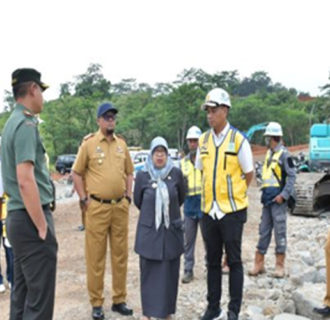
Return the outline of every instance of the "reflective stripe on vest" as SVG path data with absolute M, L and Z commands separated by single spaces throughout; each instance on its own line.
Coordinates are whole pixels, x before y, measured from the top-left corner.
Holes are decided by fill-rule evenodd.
M 212 207 L 213 201 L 216 201 L 221 210 L 225 213 L 229 213 L 241 210 L 248 206 L 247 191 L 247 187 L 246 180 L 239 163 L 238 158 L 238 152 L 245 138 L 237 129 L 230 127 L 220 146 L 216 147 L 210 130 L 201 136 L 199 142 L 201 160 L 203 165 L 202 186 L 202 195 L 201 208 L 203 212 L 208 213 Z
M 281 187 L 280 182 L 281 180 L 282 182 L 282 170 L 280 165 L 279 160 L 284 150 L 282 149 L 276 152 L 271 156 L 271 152 L 270 148 L 267 152 L 265 160 L 263 165 L 262 172 L 262 184 L 261 188 L 274 187 Z
M 195 168 L 193 164 L 190 159 L 189 155 L 182 159 L 181 162 L 181 167 L 183 175 L 187 178 L 188 184 L 188 189 L 187 196 L 190 196 L 197 195 L 201 194 L 201 171 Z

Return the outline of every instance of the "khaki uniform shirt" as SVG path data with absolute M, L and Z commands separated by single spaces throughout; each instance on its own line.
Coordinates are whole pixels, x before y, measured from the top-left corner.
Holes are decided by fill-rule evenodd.
M 114 139 L 109 142 L 100 130 L 90 137 L 86 137 L 79 149 L 77 157 L 72 169 L 78 174 L 84 177 L 87 191 L 88 193 L 96 196 L 102 199 L 118 199 L 122 197 L 126 190 L 126 179 L 128 175 L 133 174 L 134 169 L 131 158 L 124 140 L 114 135 Z
M 17 165 L 26 162 L 31 162 L 34 166 L 34 174 L 40 196 L 40 200 L 42 205 L 50 204 L 53 200 L 53 188 L 50 179 L 49 173 L 46 164 L 46 153 L 38 129 L 38 119 L 27 109 L 23 105 L 17 104 L 6 124 L 3 130 L 2 137 L 1 159 L 2 161 L 2 175 L 5 193 L 9 196 L 8 211 L 21 209 L 25 208 L 19 189 L 16 172 Z

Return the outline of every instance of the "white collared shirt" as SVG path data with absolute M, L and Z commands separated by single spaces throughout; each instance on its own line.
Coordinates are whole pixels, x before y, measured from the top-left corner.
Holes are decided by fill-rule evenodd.
M 241 147 L 238 153 L 238 160 L 243 173 L 248 173 L 253 171 L 253 160 L 252 151 L 249 143 L 247 139 L 244 139 Z M 213 127 L 211 130 L 214 142 L 216 146 L 220 146 L 220 145 L 224 139 L 227 133 L 230 128 L 230 124 L 227 122 L 226 126 L 224 128 L 218 135 L 215 133 Z M 202 171 L 203 167 L 200 155 L 200 149 L 198 148 L 197 150 L 195 163 L 195 167 L 200 170 Z

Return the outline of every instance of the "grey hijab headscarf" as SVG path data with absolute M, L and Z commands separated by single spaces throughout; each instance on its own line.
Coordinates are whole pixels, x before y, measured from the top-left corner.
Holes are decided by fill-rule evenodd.
M 152 180 L 156 190 L 155 205 L 155 224 L 156 230 L 158 230 L 164 217 L 164 227 L 168 228 L 170 224 L 169 213 L 169 194 L 167 186 L 165 180 L 168 175 L 174 166 L 172 161 L 168 153 L 168 145 L 165 139 L 161 137 L 157 137 L 152 140 L 150 147 L 150 152 L 147 159 L 144 168 L 141 170 L 148 172 Z M 155 149 L 160 146 L 166 149 L 168 156 L 167 161 L 164 167 L 160 169 L 155 167 L 152 160 L 152 156 Z

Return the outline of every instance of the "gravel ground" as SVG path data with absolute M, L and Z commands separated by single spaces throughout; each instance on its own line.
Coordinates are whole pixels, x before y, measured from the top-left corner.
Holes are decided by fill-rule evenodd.
M 76 319 L 83 320 L 91 319 L 91 311 L 86 286 L 86 275 L 84 253 L 84 232 L 78 231 L 78 227 L 81 223 L 77 195 L 66 199 L 65 195 L 70 192 L 71 187 L 65 185 L 65 179 L 61 178 L 56 184 L 57 190 L 58 204 L 54 216 L 59 246 L 58 259 L 56 297 L 54 320 L 72 320 Z M 192 283 L 183 285 L 180 281 L 176 315 L 175 319 L 191 320 L 198 319 L 206 307 L 206 287 L 204 259 L 204 251 L 199 231 L 196 247 L 196 265 L 194 270 L 195 278 Z M 134 309 L 134 317 L 122 317 L 110 311 L 111 303 L 111 269 L 109 255 L 107 261 L 105 283 L 105 307 L 106 319 L 139 319 L 141 315 L 141 310 L 139 288 L 139 270 L 138 257 L 133 250 L 138 211 L 132 204 L 130 212 L 129 251 L 127 289 L 128 293 L 127 301 L 129 306 Z M 249 190 L 249 202 L 248 220 L 244 229 L 242 251 L 245 273 L 251 267 L 254 256 L 255 248 L 258 237 L 258 227 L 261 210 L 259 189 L 253 184 Z M 4 294 L 0 294 L 0 320 L 8 319 L 9 307 L 9 289 Z M 227 289 L 228 281 L 228 276 L 224 275 L 223 287 L 222 307 L 225 308 L 228 301 Z M 245 291 L 241 315 L 247 309 L 251 301 L 248 293 Z M 290 226 L 295 225 L 297 220 L 304 219 L 290 216 L 288 222 L 288 236 L 290 237 L 291 230 Z M 274 255 L 268 254 L 267 261 L 270 271 L 274 264 Z M 4 267 L 3 249 L 0 250 L 1 265 Z M 255 155 L 255 160 L 263 160 L 264 154 Z M 273 252 L 274 245 L 272 241 L 269 253 Z M 183 263 L 183 258 L 181 264 L 181 273 L 183 273 L 182 267 Z

